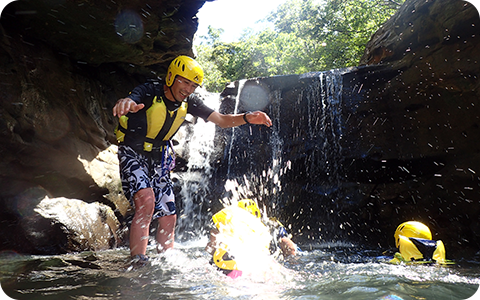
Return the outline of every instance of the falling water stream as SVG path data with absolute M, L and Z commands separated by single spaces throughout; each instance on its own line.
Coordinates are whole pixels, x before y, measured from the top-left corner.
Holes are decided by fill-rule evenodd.
M 180 237 L 175 249 L 160 254 L 156 253 L 154 244 L 150 245 L 147 252 L 151 257 L 150 263 L 143 267 L 132 267 L 129 263 L 129 250 L 125 248 L 102 251 L 45 256 L 25 255 L 8 252 L 0 253 L 0 278 L 3 290 L 14 299 L 143 299 L 351 299 L 405 300 L 422 299 L 445 300 L 469 298 L 476 292 L 480 283 L 480 262 L 463 260 L 445 267 L 433 265 L 392 265 L 382 249 L 370 249 L 345 241 L 327 242 L 316 238 L 299 245 L 302 250 L 296 257 L 285 259 L 269 259 L 249 270 L 240 278 L 232 279 L 219 272 L 209 263 L 210 257 L 204 250 L 207 240 L 205 227 L 206 219 L 202 214 L 202 199 L 208 195 L 208 180 L 213 172 L 208 162 L 214 147 L 213 142 L 214 126 L 199 120 L 188 141 L 189 161 L 188 172 L 181 175 L 183 180 L 182 193 L 183 203 L 177 230 Z M 330 143 L 341 136 L 341 127 L 335 119 L 340 101 L 331 88 L 338 85 L 335 75 L 321 74 L 318 90 L 309 92 L 319 96 L 312 98 L 310 107 L 322 106 L 310 112 L 308 121 L 311 126 L 311 139 L 318 135 L 329 135 L 315 151 L 323 154 L 324 162 L 307 161 L 310 165 L 305 168 L 317 168 L 314 164 L 321 164 L 328 172 L 332 172 L 341 149 Z M 282 158 L 283 142 L 278 132 L 279 126 L 274 121 L 273 132 L 269 141 L 272 151 L 267 167 L 258 174 L 251 174 L 225 180 L 225 188 L 235 198 L 252 195 L 254 190 L 257 198 L 276 201 L 276 194 L 282 190 L 282 176 L 291 164 Z M 277 118 L 280 111 L 278 101 L 272 101 L 271 115 Z M 336 180 L 332 173 L 332 179 L 326 185 L 334 185 Z M 278 100 L 280 94 L 274 91 L 271 97 Z
M 183 200 L 181 210 L 177 222 L 177 231 L 181 240 L 189 240 L 203 233 L 202 229 L 207 220 L 207 216 L 202 211 L 203 206 L 208 196 L 210 186 L 209 184 L 212 173 L 211 158 L 214 148 L 215 125 L 211 122 L 206 122 L 199 118 L 193 128 L 192 132 L 187 132 L 180 142 L 182 149 L 187 152 L 182 155 L 188 156 L 187 171 L 180 173 L 172 173 L 173 180 L 177 177 L 181 177 L 181 186 L 180 195 Z M 207 106 L 218 111 L 219 99 L 219 94 L 210 94 L 202 90 L 204 94 L 204 101 Z

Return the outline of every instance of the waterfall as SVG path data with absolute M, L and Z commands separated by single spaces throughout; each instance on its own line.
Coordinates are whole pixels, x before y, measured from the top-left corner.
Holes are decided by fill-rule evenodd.
M 232 164 L 232 151 L 233 145 L 235 138 L 235 127 L 234 127 L 230 129 L 233 131 L 232 132 L 230 142 L 228 146 L 228 167 L 227 174 L 230 174 L 230 167 Z M 235 114 L 238 113 L 240 100 L 241 94 L 246 81 L 245 79 L 239 81 L 239 84 L 237 96 L 235 100 L 235 105 L 233 113 Z
M 315 154 L 310 158 L 311 165 L 305 167 L 311 172 L 316 174 L 320 169 L 325 179 L 323 180 L 329 189 L 338 187 L 340 181 L 339 174 L 337 171 L 340 167 L 342 157 L 341 154 L 342 150 L 341 143 L 342 132 L 341 111 L 342 87 L 342 79 L 341 74 L 337 71 L 332 71 L 318 73 L 319 80 L 312 82 L 308 89 L 306 96 L 308 103 L 309 114 L 308 115 L 309 140 L 319 142 L 315 147 Z
M 213 205 L 212 201 L 219 201 L 226 206 L 244 198 L 250 198 L 255 200 L 264 214 L 280 218 L 293 227 L 302 229 L 320 226 L 329 232 L 334 232 L 336 216 L 341 212 L 336 201 L 342 197 L 342 175 L 338 170 L 342 169 L 342 73 L 338 71 L 330 71 L 297 76 L 298 86 L 295 93 L 286 95 L 282 85 L 266 84 L 258 79 L 240 81 L 234 102 L 230 103 L 234 114 L 248 109 L 250 102 L 269 102 L 264 109 L 271 117 L 273 124 L 272 128 L 256 125 L 245 125 L 220 131 L 226 139 L 222 157 L 212 157 L 215 148 L 221 145 L 214 145 L 215 125 L 199 120 L 186 131 L 182 148 L 188 162 L 187 171 L 175 173 L 181 187 L 177 193 L 182 200 L 179 206 L 177 230 L 182 239 L 187 240 L 198 236 L 209 221 L 209 211 Z M 219 94 L 210 94 L 204 97 L 208 105 L 217 111 L 219 104 Z M 212 160 L 221 161 L 215 170 L 211 167 Z M 307 232 L 308 238 L 316 238 L 319 233 Z M 257 93 L 265 95 L 259 98 L 267 98 L 259 101 Z M 212 182 L 215 182 L 215 191 L 212 191 Z
M 273 129 L 263 129 L 269 131 L 268 141 L 269 151 L 268 156 L 259 161 L 255 159 L 256 153 L 254 153 L 255 145 L 250 149 L 241 150 L 247 139 L 255 139 L 252 126 L 241 127 L 232 133 L 229 145 L 227 180 L 225 184 L 225 189 L 227 196 L 223 198 L 223 202 L 226 206 L 245 198 L 251 198 L 259 204 L 263 213 L 269 213 L 265 205 L 270 204 L 273 210 L 276 202 L 275 198 L 282 189 L 280 177 L 291 167 L 290 161 L 283 165 L 282 147 L 283 149 L 283 140 L 280 134 L 280 126 L 281 94 L 279 90 L 270 92 L 269 101 L 273 125 Z M 236 98 L 235 110 L 237 113 L 238 107 L 245 107 L 246 98 L 252 98 L 251 91 L 244 92 L 244 88 L 246 80 L 242 80 L 239 84 L 238 95 Z M 240 162 L 236 159 L 239 151 L 245 156 Z M 250 172 L 245 172 L 244 166 L 250 166 Z M 260 91 L 257 87 L 252 90 Z M 237 172 L 240 167 L 243 171 Z M 263 106 L 265 101 L 261 101 Z
M 308 239 L 322 238 L 335 239 L 343 239 L 341 232 L 342 225 L 339 217 L 342 210 L 339 200 L 345 198 L 341 173 L 343 157 L 342 152 L 342 140 L 343 130 L 342 107 L 343 81 L 341 72 L 334 70 L 325 72 L 316 73 L 302 95 L 303 99 L 307 102 L 308 117 L 307 124 L 308 131 L 307 136 L 307 142 L 311 145 L 306 147 L 308 153 L 304 166 L 307 177 L 306 184 L 302 187 L 305 191 L 302 196 L 307 198 L 302 201 L 305 207 L 310 207 L 311 212 L 300 211 L 300 215 L 305 213 L 306 216 L 296 216 L 300 219 L 304 217 L 312 221 L 303 225 L 309 228 L 318 227 L 322 234 L 307 233 Z M 313 211 L 311 207 L 316 207 Z
M 224 205 L 228 205 L 245 198 L 251 198 L 259 202 L 275 194 L 281 190 L 281 183 L 279 179 L 279 174 L 281 174 L 282 162 L 282 139 L 278 134 L 279 130 L 278 117 L 273 126 L 278 128 L 273 130 L 267 129 L 262 129 L 272 133 L 269 137 L 268 145 L 272 152 L 259 164 L 265 166 L 260 169 L 254 167 L 260 163 L 259 162 L 251 158 L 256 155 L 255 150 L 255 145 L 250 146 L 250 140 L 255 139 L 256 133 L 261 126 L 255 125 L 251 126 L 247 125 L 236 128 L 232 128 L 231 136 L 227 145 L 227 179 L 225 183 L 225 190 L 227 194 L 222 200 Z M 271 97 L 277 97 L 281 94 L 277 91 L 273 91 L 271 96 L 264 88 L 250 83 L 247 85 L 248 80 L 240 80 L 238 83 L 238 90 L 235 98 L 234 113 L 245 111 L 265 110 L 270 103 L 270 108 L 276 110 L 275 114 L 280 114 L 280 102 L 270 100 Z M 250 166 L 255 172 L 244 172 L 244 166 Z
M 180 143 L 182 157 L 187 159 L 186 171 L 173 172 L 172 178 L 175 178 L 180 186 L 180 191 L 176 196 L 182 201 L 177 201 L 177 225 L 176 229 L 178 233 L 177 235 L 180 240 L 187 240 L 196 239 L 202 232 L 205 224 L 208 220 L 205 211 L 209 208 L 209 204 L 211 200 L 210 191 L 210 182 L 212 174 L 212 170 L 211 161 L 214 150 L 215 124 L 211 122 L 206 122 L 199 117 L 192 126 L 187 126 L 182 133 L 178 133 L 183 140 Z M 206 105 L 214 110 L 218 110 L 219 102 L 219 94 L 210 93 L 200 90 L 201 95 Z
M 242 126 L 235 129 L 228 142 L 228 180 L 225 186 L 227 193 L 224 199 L 225 204 L 248 197 L 257 200 L 263 212 L 296 224 L 298 228 L 313 228 L 304 220 L 315 220 L 327 227 L 332 226 L 335 216 L 339 213 L 336 200 L 342 197 L 342 175 L 340 171 L 342 166 L 342 96 L 343 92 L 342 72 L 334 71 L 307 74 L 297 77 L 298 82 L 295 86 L 295 93 L 286 93 L 294 88 L 285 89 L 284 82 L 276 85 L 266 79 L 259 79 L 244 81 L 239 85 L 235 109 L 246 107 L 243 95 L 268 87 L 268 105 L 265 109 L 274 123 L 270 129 L 260 126 Z M 315 211 L 314 207 L 321 207 L 321 211 Z M 311 238 L 316 234 L 306 233 Z

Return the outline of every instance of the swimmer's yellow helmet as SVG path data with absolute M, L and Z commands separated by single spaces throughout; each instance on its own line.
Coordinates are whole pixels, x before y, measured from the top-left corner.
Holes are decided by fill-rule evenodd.
M 410 238 L 419 238 L 431 240 L 432 239 L 432 235 L 430 230 L 427 226 L 420 222 L 414 221 L 410 221 L 402 223 L 398 226 L 396 230 L 394 236 L 397 249 L 399 246 L 400 240 L 399 236 L 401 235 Z
M 253 200 L 249 199 L 245 199 L 238 201 L 238 206 L 241 208 L 246 210 L 256 217 L 259 218 L 261 217 L 261 213 L 257 205 Z
M 213 255 L 213 260 L 216 266 L 221 269 L 224 270 L 238 270 L 237 262 L 233 259 L 235 258 L 231 256 L 230 255 L 225 248 L 227 246 L 223 245 L 223 247 L 221 247 L 217 248 Z
M 167 71 L 166 84 L 170 88 L 173 84 L 176 76 L 179 75 L 199 85 L 202 85 L 204 76 L 203 68 L 193 59 L 187 56 L 181 55 L 174 59 L 170 64 Z

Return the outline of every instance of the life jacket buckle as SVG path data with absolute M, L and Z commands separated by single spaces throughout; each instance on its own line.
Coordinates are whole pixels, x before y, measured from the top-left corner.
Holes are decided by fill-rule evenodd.
M 144 143 L 143 150 L 146 152 L 152 152 L 153 148 L 153 143 L 145 142 Z

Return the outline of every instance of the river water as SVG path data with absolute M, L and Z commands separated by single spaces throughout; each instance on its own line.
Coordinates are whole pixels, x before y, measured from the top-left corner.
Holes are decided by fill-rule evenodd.
M 144 267 L 131 268 L 127 248 L 121 248 L 113 250 L 51 256 L 23 256 L 5 252 L 0 258 L 0 278 L 3 290 L 14 299 L 207 299 L 386 299 L 390 300 L 425 299 L 442 300 L 467 299 L 476 292 L 480 283 L 480 264 L 465 261 L 446 267 L 427 265 L 393 265 L 388 263 L 388 258 L 375 250 L 367 250 L 348 244 L 332 244 L 302 245 L 303 250 L 297 257 L 287 260 L 268 260 L 253 270 L 247 270 L 240 278 L 232 279 L 222 274 L 209 264 L 210 258 L 204 250 L 206 239 L 180 244 L 175 249 L 163 254 L 156 254 L 153 247 L 147 251 L 152 261 Z
M 466 299 L 474 295 L 480 285 L 480 263 L 478 259 L 470 261 L 462 260 L 448 266 L 426 265 L 393 265 L 388 263 L 391 253 L 383 254 L 384 249 L 370 249 L 344 242 L 330 243 L 320 239 L 313 239 L 316 243 L 299 245 L 302 250 L 296 257 L 285 260 L 268 257 L 244 270 L 244 275 L 234 280 L 219 272 L 209 262 L 211 257 L 203 250 L 207 242 L 205 223 L 209 218 L 202 213 L 202 201 L 208 198 L 208 179 L 212 172 L 209 159 L 214 147 L 213 137 L 216 128 L 211 124 L 199 120 L 194 131 L 185 135 L 189 140 L 189 172 L 180 175 L 185 182 L 182 190 L 184 202 L 180 214 L 177 230 L 180 234 L 175 249 L 157 255 L 153 242 L 146 253 L 151 257 L 150 263 L 144 267 L 134 268 L 129 264 L 129 248 L 121 248 L 103 251 L 44 256 L 21 255 L 11 252 L 0 253 L 0 280 L 5 293 L 15 299 L 79 299 L 99 300 L 108 299 L 243 299 L 329 299 L 408 300 L 430 299 L 435 300 Z M 275 126 L 271 139 L 272 149 L 271 165 L 261 172 L 250 177 L 243 176 L 242 183 L 236 177 L 226 181 L 225 190 L 229 191 L 232 198 L 241 199 L 240 192 L 248 196 L 251 189 L 258 186 L 257 196 L 268 197 L 275 203 L 275 191 L 282 191 L 282 170 L 290 164 L 282 158 L 282 141 Z M 318 152 L 337 153 L 334 143 L 323 142 Z M 311 122 L 315 124 L 326 118 L 325 113 L 318 116 L 312 113 Z M 312 126 L 312 136 L 323 135 L 324 131 L 316 132 L 323 126 Z M 338 127 L 330 128 L 332 137 L 338 136 Z M 337 113 L 333 110 L 328 123 L 333 123 Z M 216 108 L 217 99 L 213 98 L 210 106 Z M 327 161 L 337 159 L 329 156 L 322 159 Z M 271 113 L 276 114 L 275 104 Z M 327 184 L 336 184 L 334 179 Z M 318 109 L 324 113 L 328 109 Z

